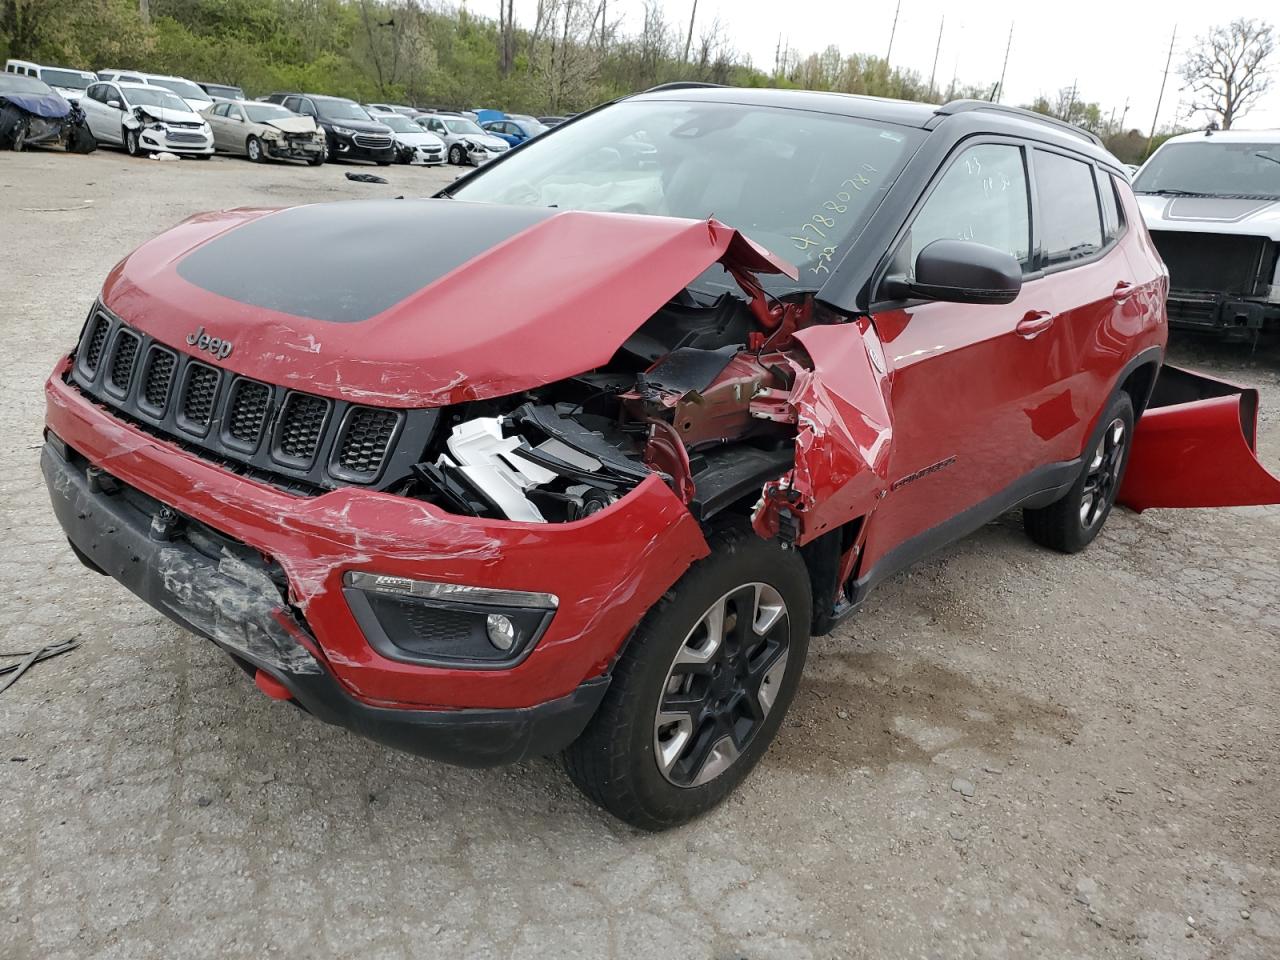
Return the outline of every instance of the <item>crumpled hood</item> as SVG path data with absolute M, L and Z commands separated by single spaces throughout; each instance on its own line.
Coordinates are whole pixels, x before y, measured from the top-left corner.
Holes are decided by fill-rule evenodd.
M 198 215 L 143 245 L 113 269 L 103 289 L 103 303 L 124 320 L 177 349 L 198 353 L 201 333 L 231 347 L 202 358 L 247 376 L 338 398 L 392 406 L 436 406 L 515 393 L 599 367 L 660 307 L 717 260 L 759 273 L 795 273 L 793 269 L 720 222 L 484 204 L 435 199 L 349 201 L 282 209 L 241 209 Z
M 1280 240 L 1280 201 L 1265 199 L 1199 197 L 1173 197 L 1144 194 L 1137 197 L 1148 230 L 1176 231 L 1269 237 L 1274 240 Z
M 178 123 L 197 124 L 206 122 L 204 117 L 197 113 L 150 105 L 143 104 L 133 108 L 146 118 L 167 123 Z
M 313 118 L 306 116 L 281 118 L 266 120 L 265 124 L 287 133 L 303 134 L 315 132 L 317 128 Z

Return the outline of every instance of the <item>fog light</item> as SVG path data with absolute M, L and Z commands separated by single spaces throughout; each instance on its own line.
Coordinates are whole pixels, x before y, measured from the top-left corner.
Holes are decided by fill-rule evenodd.
M 492 613 L 487 616 L 486 627 L 488 638 L 495 648 L 502 651 L 509 651 L 515 643 L 516 635 L 516 629 L 511 619 L 505 615 Z

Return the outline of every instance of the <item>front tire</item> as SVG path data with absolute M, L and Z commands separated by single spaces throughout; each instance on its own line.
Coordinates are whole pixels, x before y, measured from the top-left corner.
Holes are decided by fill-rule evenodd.
M 22 152 L 26 149 L 29 130 L 29 121 L 23 119 L 17 124 L 12 133 L 11 148 L 13 152 Z
M 141 154 L 141 147 L 138 131 L 126 129 L 122 133 L 122 138 L 126 152 L 129 156 L 136 157 Z
M 453 165 L 463 165 L 467 162 L 465 152 L 461 146 L 456 144 L 450 148 L 448 155 L 448 162 Z
M 811 614 L 811 594 L 807 569 L 796 551 L 757 537 L 746 524 L 721 527 L 709 538 L 712 554 L 692 567 L 645 616 L 615 666 L 612 681 L 601 706 L 581 736 L 565 752 L 567 774 L 587 797 L 632 826 L 657 831 L 682 824 L 716 806 L 748 775 L 770 745 L 795 694 L 807 652 Z
M 260 139 L 256 136 L 249 136 L 246 142 L 246 155 L 251 162 L 260 163 L 265 161 L 265 153 Z
M 1121 392 L 1111 401 L 1100 420 L 1102 431 L 1093 441 L 1085 456 L 1080 475 L 1068 493 L 1057 501 L 1043 508 L 1023 510 L 1024 528 L 1033 541 L 1043 546 L 1068 554 L 1080 552 L 1092 542 L 1101 530 L 1115 503 L 1131 451 L 1135 417 L 1132 401 L 1127 393 Z

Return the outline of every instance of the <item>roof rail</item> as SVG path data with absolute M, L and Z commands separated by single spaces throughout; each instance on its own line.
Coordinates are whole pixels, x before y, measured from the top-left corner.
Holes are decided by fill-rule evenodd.
M 1022 108 L 975 99 L 960 99 L 946 103 L 935 110 L 936 115 L 946 116 L 975 111 L 992 111 L 1040 122 L 1050 125 L 1101 147 L 1105 145 L 1097 135 L 1078 126 L 1057 118 Z
M 694 81 L 676 81 L 659 84 L 643 91 L 644 93 L 673 90 L 701 88 L 721 88 L 726 85 L 717 83 Z

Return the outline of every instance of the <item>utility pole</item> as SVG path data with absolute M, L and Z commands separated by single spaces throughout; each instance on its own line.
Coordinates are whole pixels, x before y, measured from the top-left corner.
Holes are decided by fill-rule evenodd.
M 996 91 L 995 102 L 1000 102 L 1004 92 L 1004 84 L 1011 47 L 1014 25 L 1013 20 L 1011 23 L 1001 75 Z
M 689 59 L 689 55 L 691 47 L 692 37 L 696 16 L 697 0 L 694 0 L 690 20 L 684 53 L 683 62 L 687 63 Z
M 151 22 L 149 0 L 139 0 L 139 16 L 143 24 L 149 26 Z
M 1168 72 L 1170 67 L 1176 38 L 1177 23 L 1173 28 L 1166 64 L 1163 75 L 1154 116 L 1144 158 L 1150 155 L 1155 134 L 1160 110 L 1167 81 Z
M 935 54 L 928 88 L 930 97 L 934 96 L 934 86 L 936 75 L 936 71 L 945 22 L 945 14 L 940 18 L 940 24 Z
M 891 29 L 888 48 L 885 59 L 887 68 L 889 64 L 891 56 L 894 39 L 901 6 L 901 0 L 898 0 L 896 7 Z

